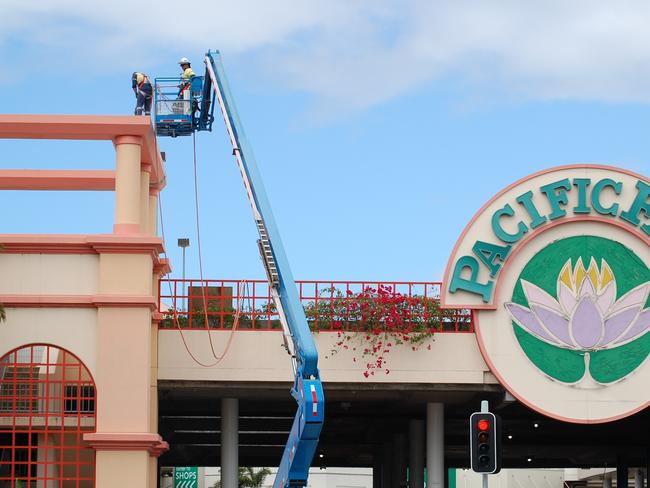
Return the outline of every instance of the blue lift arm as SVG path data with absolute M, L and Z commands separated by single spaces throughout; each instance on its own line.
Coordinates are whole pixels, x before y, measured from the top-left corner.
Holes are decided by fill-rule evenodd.
M 206 70 L 199 122 L 207 125 L 211 117 L 210 97 L 213 90 L 215 95 L 215 102 L 219 104 L 252 209 L 254 218 L 260 237 L 258 243 L 271 288 L 271 292 L 283 327 L 285 346 L 291 357 L 295 379 L 291 392 L 297 403 L 298 408 L 274 483 L 274 488 L 302 487 L 307 484 L 308 474 L 317 446 L 324 419 L 324 395 L 317 365 L 318 358 L 317 351 L 295 284 L 257 166 L 232 97 L 219 51 L 208 51 L 205 56 Z

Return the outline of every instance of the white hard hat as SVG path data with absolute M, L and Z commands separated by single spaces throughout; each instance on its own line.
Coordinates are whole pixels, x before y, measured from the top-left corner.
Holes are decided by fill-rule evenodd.
M 183 57 L 179 60 L 178 64 L 181 65 L 186 64 L 190 64 L 189 58 Z

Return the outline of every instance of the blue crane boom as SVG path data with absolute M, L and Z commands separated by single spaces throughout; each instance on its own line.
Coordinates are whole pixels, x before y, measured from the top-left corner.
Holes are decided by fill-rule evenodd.
M 156 126 L 159 135 L 186 135 L 197 130 L 211 130 L 215 104 L 219 105 L 240 171 L 259 234 L 258 244 L 271 289 L 271 293 L 283 328 L 285 346 L 290 355 L 295 378 L 291 393 L 298 405 L 295 417 L 284 451 L 274 483 L 274 488 L 302 487 L 307 484 L 308 474 L 317 446 L 324 419 L 324 395 L 317 364 L 318 354 L 297 290 L 256 162 L 235 105 L 218 51 L 208 51 L 205 56 L 206 71 L 201 83 L 192 82 L 194 96 L 182 110 L 180 116 L 174 119 L 172 115 L 158 113 L 159 103 L 174 104 L 178 101 L 155 102 Z M 184 115 L 189 114 L 190 120 L 180 120 Z M 162 92 L 157 86 L 156 93 Z

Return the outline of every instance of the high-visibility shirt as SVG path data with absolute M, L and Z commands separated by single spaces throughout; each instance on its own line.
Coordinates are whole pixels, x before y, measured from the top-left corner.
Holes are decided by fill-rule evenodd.
M 137 73 L 137 79 L 136 79 L 138 86 L 140 86 L 149 78 L 143 73 Z
M 132 78 L 132 86 L 134 90 L 136 87 L 142 87 L 142 85 L 146 83 L 150 83 L 148 76 L 144 73 L 136 72 L 134 72 Z
M 189 67 L 185 69 L 182 74 L 182 79 L 188 80 L 196 76 L 193 70 Z

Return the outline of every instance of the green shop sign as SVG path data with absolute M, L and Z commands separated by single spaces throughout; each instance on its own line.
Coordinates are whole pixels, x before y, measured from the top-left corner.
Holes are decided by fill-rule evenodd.
M 198 467 L 174 467 L 174 488 L 198 488 Z

